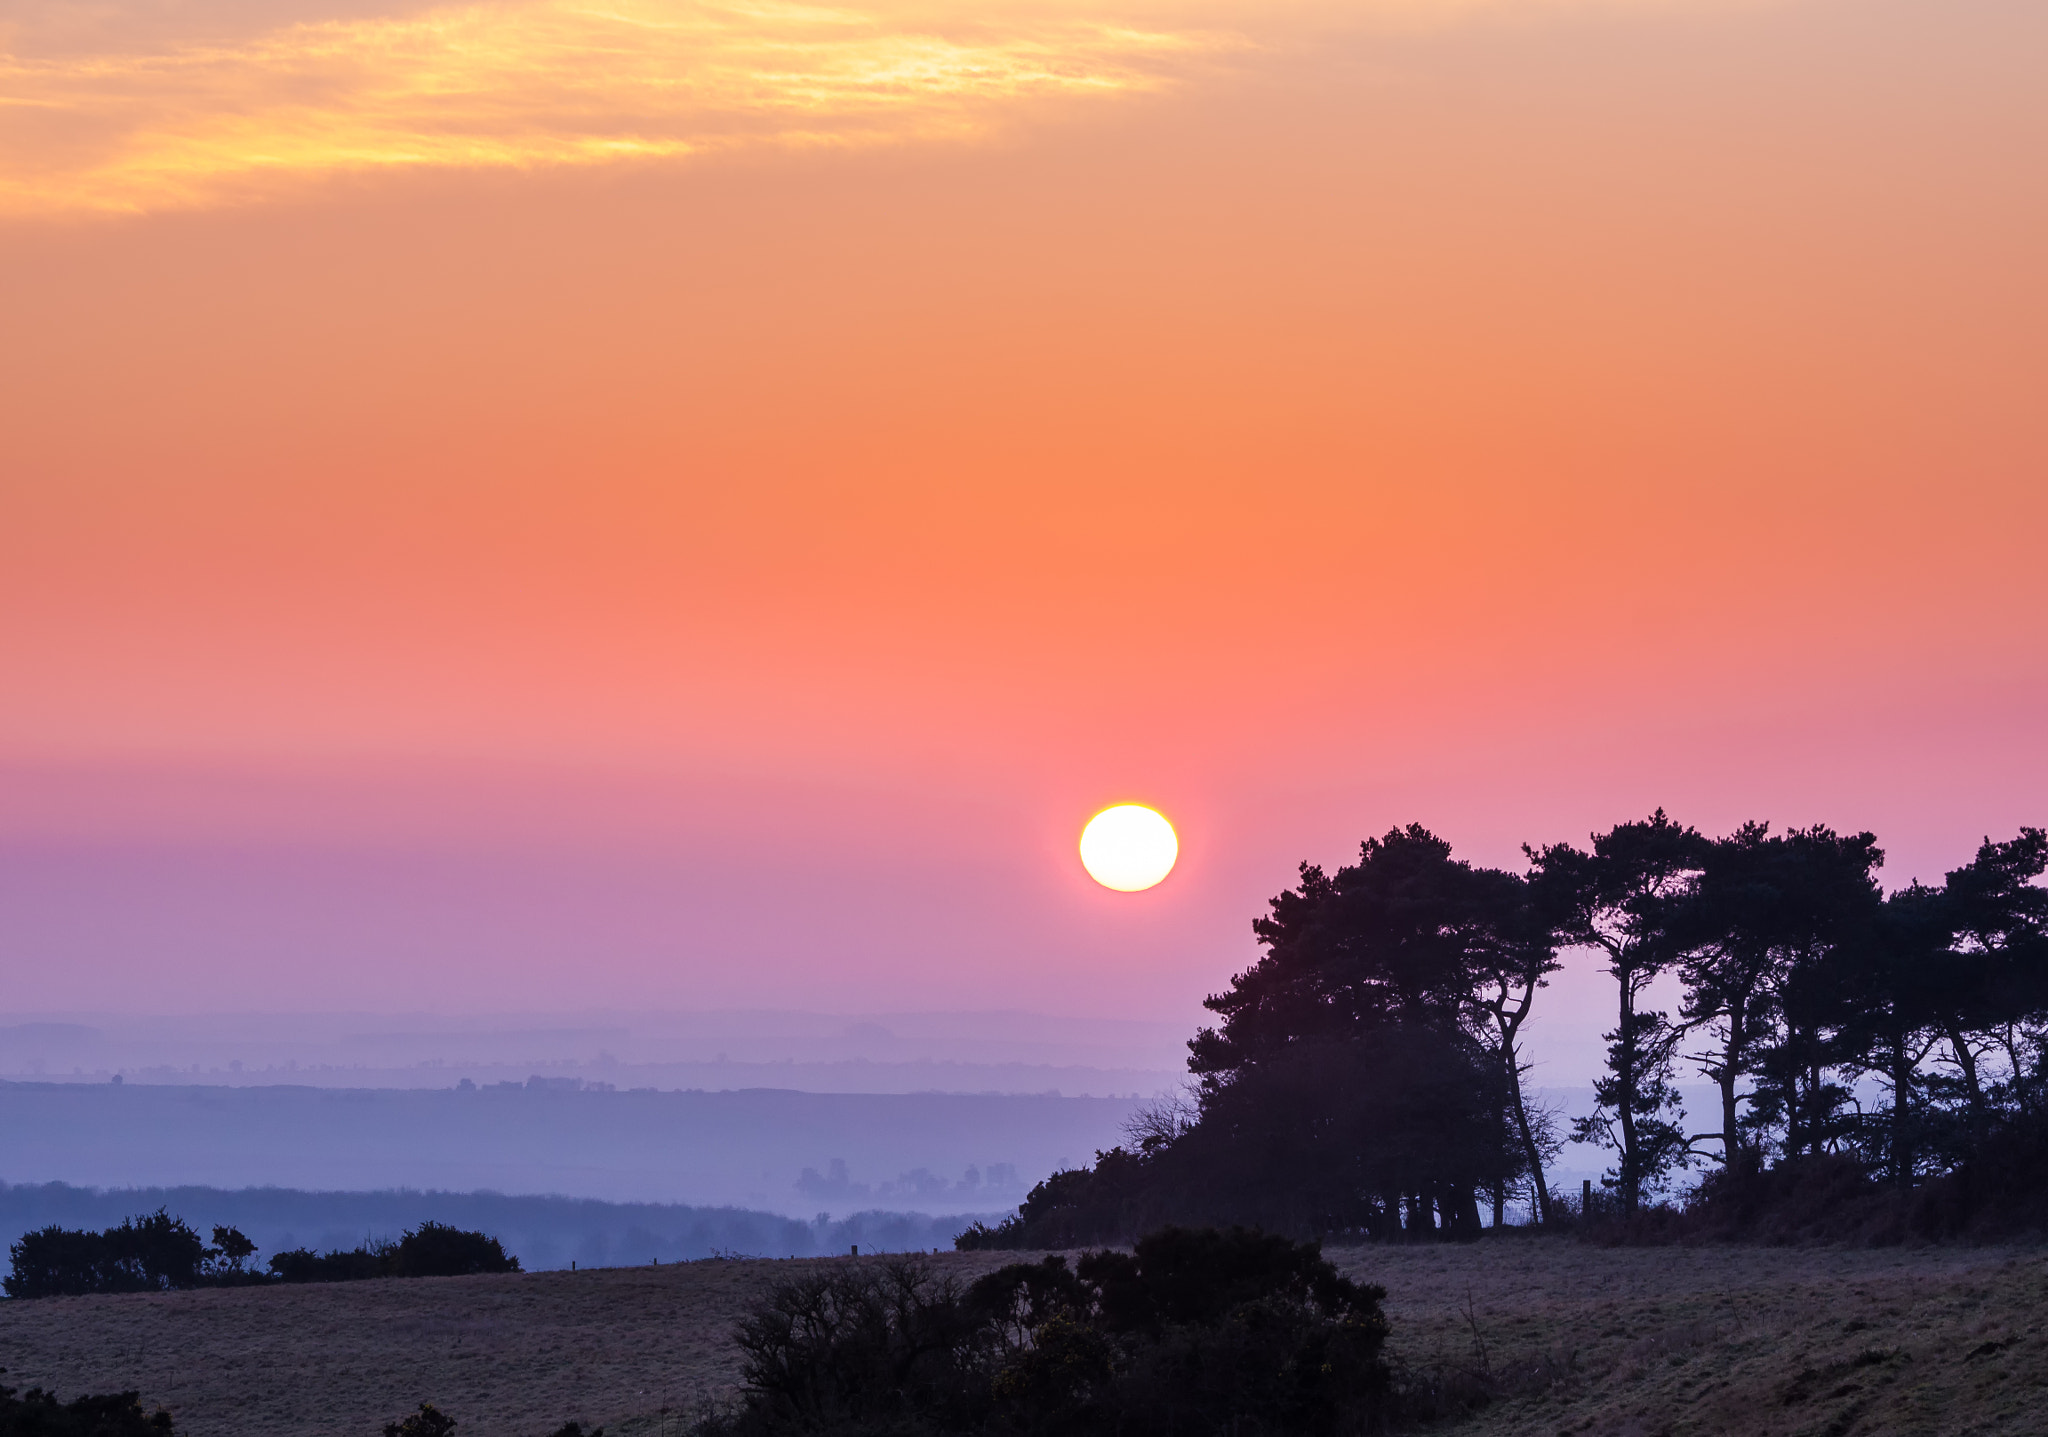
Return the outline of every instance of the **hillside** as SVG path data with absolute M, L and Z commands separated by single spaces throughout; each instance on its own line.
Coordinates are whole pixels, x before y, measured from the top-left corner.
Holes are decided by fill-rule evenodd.
M 2048 1253 L 2038 1248 L 1841 1251 L 1735 1248 L 1606 1249 L 1555 1239 L 1508 1238 L 1462 1247 L 1368 1248 L 1333 1253 L 1347 1272 L 1386 1285 L 1396 1358 L 1416 1380 L 1436 1380 L 1451 1397 L 1489 1385 L 1504 1396 L 1441 1429 L 1477 1437 L 1570 1431 L 1600 1437 L 1707 1434 L 1753 1437 L 2036 1434 L 2048 1395 Z M 570 1273 L 0 1303 L 0 1342 L 10 1383 L 135 1388 L 171 1407 L 188 1437 L 295 1433 L 363 1437 L 425 1398 L 463 1421 L 464 1437 L 538 1437 L 570 1417 L 606 1423 L 616 1435 L 679 1434 L 699 1402 L 729 1390 L 736 1374 L 726 1334 L 733 1319 L 771 1282 L 829 1258 L 775 1262 L 722 1261 Z M 999 1264 L 1003 1255 L 946 1253 L 932 1261 L 965 1276 Z
M 394 1089 L 0 1082 L 0 1130 L 8 1133 L 7 1178 L 16 1184 L 56 1181 L 100 1187 L 203 1185 L 361 1191 L 402 1187 L 752 1208 L 803 1219 L 880 1207 L 928 1212 L 990 1211 L 1016 1204 L 1037 1178 L 1116 1142 L 1136 1100 L 990 1093 L 847 1094 L 765 1089 L 707 1092 L 611 1091 L 536 1080 L 477 1088 Z

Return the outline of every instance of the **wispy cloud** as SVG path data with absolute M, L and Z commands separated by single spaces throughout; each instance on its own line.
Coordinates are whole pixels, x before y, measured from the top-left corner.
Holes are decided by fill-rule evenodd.
M 432 168 L 528 168 L 678 157 L 748 145 L 857 145 L 982 134 L 1018 105 L 1041 99 L 1137 93 L 1170 84 L 1175 64 L 1230 45 L 1222 36 L 1049 13 L 1003 21 L 993 9 L 973 23 L 916 23 L 859 9 L 656 0 L 533 0 L 432 9 L 405 16 L 304 22 L 238 41 L 43 57 L 0 54 L 0 207 L 12 212 L 143 211 L 232 202 L 345 172 Z

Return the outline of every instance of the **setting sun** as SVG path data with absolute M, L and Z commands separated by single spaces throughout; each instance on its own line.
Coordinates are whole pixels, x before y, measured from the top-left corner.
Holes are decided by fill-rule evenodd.
M 1079 850 L 1083 865 L 1097 882 L 1112 889 L 1129 892 L 1147 889 L 1161 882 L 1173 869 L 1179 852 L 1175 830 L 1163 816 L 1149 807 L 1123 803 L 1098 812 L 1086 825 L 1080 837 Z

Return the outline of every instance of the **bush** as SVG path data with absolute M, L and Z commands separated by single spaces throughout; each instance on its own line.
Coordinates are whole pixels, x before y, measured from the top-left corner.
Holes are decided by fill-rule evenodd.
M 108 1292 L 158 1291 L 199 1286 L 215 1280 L 217 1252 L 211 1251 L 189 1225 L 160 1208 L 156 1213 L 134 1217 L 100 1233 L 66 1230 L 54 1225 L 27 1233 L 9 1248 L 12 1265 L 9 1276 L 0 1283 L 9 1296 L 23 1298 Z
M 383 1429 L 384 1437 L 448 1437 L 458 1423 L 430 1403 L 423 1402 L 417 1411 L 397 1421 L 387 1423 Z
M 161 1409 L 145 1416 L 136 1392 L 82 1396 L 65 1405 L 52 1394 L 34 1387 L 17 1398 L 15 1389 L 0 1386 L 0 1437 L 160 1437 L 173 1431 L 171 1414 Z
M 267 1263 L 275 1279 L 289 1283 L 307 1283 L 364 1280 L 387 1275 L 387 1254 L 391 1244 L 368 1244 L 349 1251 L 335 1250 L 322 1255 L 304 1247 L 274 1254 Z
M 405 1233 L 398 1242 L 370 1243 L 353 1250 L 319 1254 L 303 1248 L 276 1254 L 269 1261 L 270 1270 L 280 1280 L 293 1283 L 352 1281 L 382 1277 L 460 1276 L 487 1273 L 516 1273 L 522 1270 L 517 1258 L 506 1255 L 498 1238 L 429 1221 Z
M 467 1231 L 430 1221 L 408 1231 L 388 1254 L 395 1275 L 407 1277 L 460 1276 L 486 1273 L 515 1273 L 521 1271 L 517 1258 L 506 1255 L 499 1240 L 478 1231 Z
M 913 1259 L 849 1266 L 780 1286 L 736 1331 L 746 1385 L 741 1407 L 700 1424 L 697 1437 L 921 1437 L 960 1433 L 1071 1437 L 1286 1433 L 1326 1437 L 1370 1431 L 1382 1424 L 1388 1397 L 1382 1291 L 1341 1278 L 1313 1246 L 1253 1232 L 1168 1229 L 1141 1240 L 1133 1252 L 1096 1251 L 1070 1268 L 1062 1256 L 1007 1266 L 963 1288 Z

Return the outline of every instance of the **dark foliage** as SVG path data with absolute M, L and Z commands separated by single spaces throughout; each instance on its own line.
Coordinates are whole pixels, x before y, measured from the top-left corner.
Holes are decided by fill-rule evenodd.
M 399 1241 L 368 1244 L 355 1249 L 318 1254 L 304 1248 L 275 1254 L 268 1263 L 278 1280 L 295 1283 L 351 1281 L 382 1277 L 433 1277 L 521 1272 L 519 1260 L 506 1254 L 498 1238 L 429 1221 L 405 1232 Z
M 397 1421 L 387 1423 L 383 1429 L 384 1437 L 448 1437 L 458 1423 L 430 1403 L 422 1402 L 417 1411 Z
M 145 1415 L 136 1392 L 81 1396 L 63 1404 L 54 1395 L 37 1387 L 17 1396 L 16 1389 L 0 1386 L 0 1437 L 160 1437 L 173 1431 L 172 1417 L 162 1408 Z
M 1617 984 L 1617 1023 L 1607 1034 L 1607 1068 L 1595 1081 L 1596 1112 L 1574 1124 L 1574 1138 L 1614 1150 L 1619 1161 L 1611 1178 L 1625 1210 L 1632 1213 L 1684 1163 L 1689 1150 L 1672 1062 L 1682 1031 L 1663 1014 L 1640 1006 L 1650 985 L 1678 955 L 1671 933 L 1682 901 L 1693 886 L 1712 846 L 1693 829 L 1675 824 L 1659 809 L 1646 820 L 1617 825 L 1582 851 L 1561 843 L 1530 851 L 1533 889 L 1560 943 L 1598 952 Z
M 210 1250 L 192 1227 L 162 1210 L 128 1219 L 118 1226 L 96 1233 L 51 1226 L 30 1232 L 10 1246 L 11 1271 L 0 1284 L 10 1297 L 27 1298 L 107 1292 L 159 1291 L 249 1280 L 241 1264 L 254 1249 L 241 1234 L 230 1228 L 214 1229 L 238 1255 L 231 1257 L 219 1247 Z
M 303 1248 L 289 1250 L 272 1255 L 267 1266 L 276 1279 L 290 1283 L 336 1282 L 370 1279 L 390 1275 L 386 1261 L 391 1243 L 365 1244 L 353 1250 L 335 1250 L 322 1254 Z
M 1331 874 L 1305 864 L 1298 889 L 1278 896 L 1254 929 L 1267 953 L 1206 1004 L 1222 1020 L 1189 1043 L 1199 1111 L 1188 1126 L 1100 1154 L 1094 1168 L 1057 1174 L 1032 1192 L 1016 1217 L 993 1229 L 978 1226 L 958 1240 L 962 1247 L 1058 1246 L 1123 1239 L 1162 1223 L 1235 1223 L 1297 1234 L 1477 1236 L 1482 1192 L 1500 1196 L 1525 1177 L 1541 1191 L 1542 1144 L 1522 1097 L 1517 1035 L 1534 992 L 1555 965 L 1553 948 L 1520 877 L 1455 861 L 1447 844 L 1416 825 L 1363 844 L 1359 862 Z
M 370 1244 L 352 1251 L 317 1254 L 303 1248 L 273 1255 L 264 1274 L 247 1267 L 256 1245 L 233 1226 L 214 1226 L 212 1248 L 183 1220 L 162 1209 L 97 1233 L 52 1225 L 26 1233 L 10 1247 L 11 1271 L 0 1285 L 10 1297 L 23 1298 L 258 1284 L 274 1281 L 319 1282 L 381 1277 L 445 1276 L 521 1271 L 517 1258 L 507 1256 L 497 1238 L 429 1221 L 405 1233 L 400 1242 Z
M 1290 1434 L 1318 1437 L 1377 1430 L 1386 1409 L 1389 1377 L 1380 1356 L 1386 1333 L 1379 1290 L 1342 1279 L 1313 1247 L 1254 1232 L 1167 1229 L 1141 1240 L 1133 1251 L 1088 1253 L 1072 1268 L 1060 1257 L 1005 1267 L 964 1288 L 911 1260 L 850 1266 L 782 1286 L 737 1329 L 746 1384 L 742 1406 L 701 1423 L 697 1437 L 761 1437 L 798 1433 L 858 1437 L 919 1437 L 923 1434 L 1121 1434 L 1125 1437 Z
M 405 1232 L 390 1253 L 395 1275 L 405 1277 L 454 1276 L 521 1271 L 517 1258 L 507 1256 L 497 1238 L 429 1221 Z
M 1885 1174 L 1846 1152 L 1786 1159 L 1768 1167 L 1754 1161 L 1708 1175 L 1688 1198 L 1685 1207 L 1651 1228 L 1606 1234 L 1622 1240 L 1677 1241 L 1746 1240 L 1777 1244 L 1822 1243 L 1873 1246 L 1952 1240 L 1989 1241 L 2048 1236 L 2048 1126 L 2027 1123 L 2000 1129 L 1956 1169 L 1901 1190 Z
M 1540 1220 L 1628 1236 L 1733 1230 L 1819 1232 L 1805 1209 L 1856 1210 L 1887 1233 L 1966 1233 L 1992 1222 L 2033 1223 L 2031 1189 L 2010 1174 L 2037 1166 L 2034 1134 L 2048 1130 L 2048 831 L 1985 844 L 1938 888 L 1915 884 L 1886 896 L 1873 878 L 1884 857 L 1873 835 L 1745 824 L 1726 839 L 1710 839 L 1658 812 L 1573 845 L 1529 849 L 1526 876 L 1469 866 L 1429 831 L 1413 825 L 1362 844 L 1359 861 L 1330 875 L 1312 864 L 1253 926 L 1264 953 L 1206 1005 L 1220 1020 L 1190 1041 L 1191 1100 L 1140 1119 L 1129 1143 L 1039 1184 L 1012 1218 L 962 1234 L 960 1248 L 1058 1247 L 1128 1238 L 1159 1224 L 1245 1223 L 1295 1235 L 1474 1237 L 1486 1197 L 1499 1224 L 1510 1193 L 1526 1195 Z M 1542 1171 L 1557 1142 L 1549 1117 L 1526 1104 L 1518 1036 L 1560 948 L 1595 953 L 1615 981 L 1616 1008 L 1593 1112 L 1573 1132 L 1616 1155 L 1596 1204 L 1555 1200 Z M 1698 1131 L 1678 1101 L 1678 1064 L 1688 1059 L 1718 1087 L 1715 1120 Z M 1658 1202 L 1688 1168 L 1720 1169 L 1687 1212 Z M 1684 985 L 1676 1014 L 1644 1006 L 1653 982 L 1674 972 Z M 1855 1197 L 1880 1182 L 1913 1199 Z

